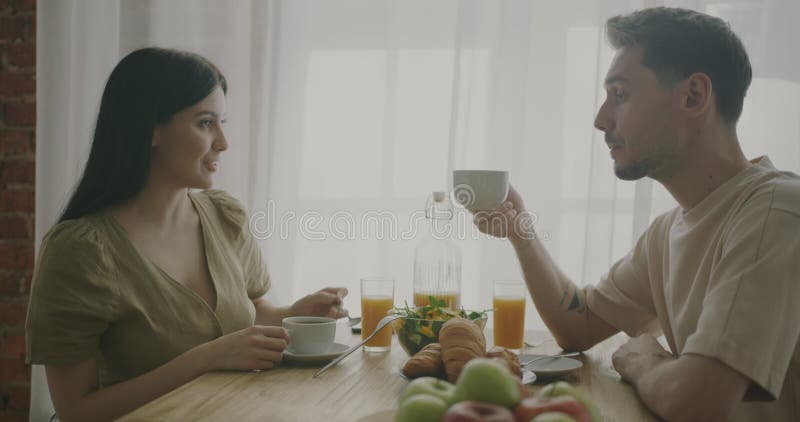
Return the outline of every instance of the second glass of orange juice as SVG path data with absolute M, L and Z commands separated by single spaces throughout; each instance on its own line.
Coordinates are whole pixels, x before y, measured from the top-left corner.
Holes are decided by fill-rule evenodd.
M 522 348 L 524 335 L 525 307 L 527 292 L 524 282 L 518 281 L 495 281 L 494 286 L 493 302 L 494 312 L 494 345 L 518 351 Z
M 362 339 L 368 337 L 375 329 L 381 319 L 388 315 L 388 311 L 394 307 L 394 280 L 383 278 L 362 278 L 361 284 L 362 328 Z M 391 324 L 387 324 L 378 334 L 365 344 L 364 350 L 368 352 L 381 352 L 390 350 L 391 344 L 392 328 Z

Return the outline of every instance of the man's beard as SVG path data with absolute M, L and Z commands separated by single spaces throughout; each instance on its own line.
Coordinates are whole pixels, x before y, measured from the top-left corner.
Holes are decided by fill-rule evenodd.
M 645 159 L 640 161 L 634 161 L 626 167 L 617 167 L 615 164 L 614 170 L 615 174 L 619 179 L 629 181 L 634 181 L 642 178 L 648 175 L 649 167 Z

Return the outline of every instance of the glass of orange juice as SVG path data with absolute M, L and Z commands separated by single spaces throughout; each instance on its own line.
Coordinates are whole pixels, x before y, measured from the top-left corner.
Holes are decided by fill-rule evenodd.
M 518 351 L 522 348 L 524 335 L 525 307 L 527 292 L 524 282 L 519 281 L 495 281 L 493 286 L 494 328 L 494 345 Z
M 394 280 L 386 278 L 361 278 L 362 332 L 362 339 L 368 337 L 375 329 L 379 322 L 383 317 L 387 316 L 389 311 L 394 307 Z M 364 350 L 368 352 L 382 352 L 390 350 L 392 333 L 392 327 L 389 323 L 374 337 L 364 345 Z

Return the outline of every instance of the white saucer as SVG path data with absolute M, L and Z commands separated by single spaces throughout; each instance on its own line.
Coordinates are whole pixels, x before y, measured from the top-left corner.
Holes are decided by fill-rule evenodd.
M 530 384 L 534 383 L 537 379 L 537 375 L 533 371 L 527 370 L 523 370 L 522 373 L 522 378 L 521 380 L 522 384 Z
M 557 357 L 559 358 L 543 359 L 526 366 L 524 370 L 533 372 L 537 375 L 543 377 L 551 377 L 563 375 L 582 367 L 583 363 L 579 360 L 566 357 Z M 519 359 L 522 365 L 526 362 L 545 355 L 529 354 L 520 354 Z
M 325 363 L 337 357 L 347 350 L 351 346 L 339 343 L 334 343 L 326 353 L 314 354 L 296 354 L 286 350 L 283 353 L 283 360 L 287 362 L 304 363 Z

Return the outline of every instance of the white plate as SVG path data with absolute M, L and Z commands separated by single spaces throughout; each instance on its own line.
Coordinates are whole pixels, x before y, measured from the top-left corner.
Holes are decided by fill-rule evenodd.
M 559 357 L 557 358 L 542 359 L 525 367 L 525 370 L 534 372 L 536 375 L 544 377 L 550 377 L 563 375 L 582 367 L 583 363 L 579 360 L 566 357 Z M 519 359 L 522 366 L 526 365 L 523 363 L 545 355 L 527 354 L 520 354 Z
M 326 353 L 316 354 L 296 354 L 285 350 L 283 353 L 283 360 L 288 362 L 303 363 L 325 363 L 337 357 L 347 350 L 351 346 L 339 343 L 334 343 Z
M 535 382 L 538 376 L 533 372 L 529 370 L 522 370 L 522 377 L 521 382 L 524 384 L 531 384 Z M 405 379 L 411 381 L 411 379 L 404 374 L 402 370 L 404 365 L 399 368 L 400 376 Z

